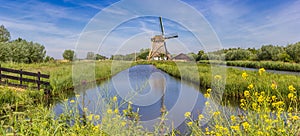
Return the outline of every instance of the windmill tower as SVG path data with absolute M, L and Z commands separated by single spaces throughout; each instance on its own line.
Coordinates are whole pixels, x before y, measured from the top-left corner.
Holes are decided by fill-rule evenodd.
M 160 22 L 160 26 L 162 34 L 161 35 L 157 35 L 152 38 L 151 39 L 152 44 L 151 49 L 148 56 L 148 60 L 170 60 L 171 58 L 171 56 L 169 52 L 167 51 L 166 44 L 165 40 L 173 38 L 177 38 L 178 36 L 177 34 L 169 35 L 170 36 L 165 36 L 164 32 L 164 28 L 162 20 L 162 17 L 159 17 Z

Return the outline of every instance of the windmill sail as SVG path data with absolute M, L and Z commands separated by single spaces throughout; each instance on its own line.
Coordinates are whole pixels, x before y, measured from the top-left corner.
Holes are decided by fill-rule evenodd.
M 166 45 L 165 39 L 177 38 L 178 36 L 177 34 L 173 35 L 165 36 L 164 28 L 163 24 L 162 17 L 159 17 L 161 33 L 161 35 L 157 35 L 152 38 L 151 37 L 152 45 L 152 46 L 148 56 L 148 60 L 152 59 L 157 60 L 166 60 L 171 59 L 171 55 L 170 54 L 167 50 Z

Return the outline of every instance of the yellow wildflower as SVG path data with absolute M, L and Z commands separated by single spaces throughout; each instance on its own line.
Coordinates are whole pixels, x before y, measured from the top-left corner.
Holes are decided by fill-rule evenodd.
M 254 87 L 253 83 L 252 85 L 251 83 L 248 87 L 248 89 L 253 89 Z
M 242 125 L 245 130 L 248 131 L 249 128 L 251 127 L 249 123 L 247 122 L 243 122 Z
M 297 116 L 292 116 L 292 120 L 297 121 L 295 120 L 299 120 L 299 117 Z
M 220 80 L 222 77 L 219 75 L 215 75 L 215 77 L 214 78 L 218 80 Z
M 209 98 L 210 96 L 210 94 L 209 93 L 205 93 L 204 96 L 205 98 Z
M 93 120 L 93 114 L 91 114 L 88 116 L 88 120 L 91 121 Z
M 246 105 L 243 103 L 241 103 L 240 106 L 243 107 Z
M 208 88 L 210 89 L 207 89 L 207 93 L 210 93 L 212 89 Z
M 199 120 L 201 120 L 205 117 L 201 114 L 199 114 L 198 117 Z
M 263 135 L 263 132 L 261 131 L 257 131 L 257 135 Z
M 127 115 L 125 114 L 127 114 L 127 110 L 123 110 L 123 112 L 122 110 L 123 114 Z
M 108 109 L 107 112 L 108 114 L 112 114 L 113 113 L 112 109 Z
M 187 123 L 188 126 L 192 126 L 193 122 L 192 123 L 191 121 Z
M 220 113 L 221 112 L 217 111 L 212 114 L 215 116 L 220 115 Z
M 248 74 L 245 72 L 242 73 L 242 78 L 245 79 L 248 77 Z
M 236 117 L 233 115 L 230 117 L 232 122 L 235 122 L 236 121 Z
M 209 128 L 207 126 L 205 129 L 206 132 L 209 132 Z
M 100 115 L 95 115 L 94 119 L 95 117 L 95 120 L 99 120 L 100 119 Z
M 117 114 L 120 112 L 118 111 L 120 110 L 116 109 L 113 111 Z
M 277 89 L 277 85 L 274 83 L 272 83 L 271 87 L 273 90 Z
M 260 102 L 260 103 L 264 101 L 264 98 L 261 94 L 258 98 L 258 102 Z
M 294 98 L 294 94 L 293 93 L 289 93 L 288 96 L 288 98 L 292 100 Z
M 70 103 L 74 103 L 75 101 L 76 100 L 71 100 Z
M 235 126 L 231 126 L 231 130 L 232 129 L 236 131 L 239 131 L 239 126 L 237 125 Z
M 276 97 L 276 96 L 272 95 L 274 96 L 271 97 L 274 102 L 277 98 Z
M 93 131 L 98 131 L 99 129 L 99 125 L 97 125 L 93 127 Z
M 259 74 L 262 75 L 265 71 L 265 69 L 264 68 L 260 68 L 259 70 Z
M 249 91 L 245 91 L 244 94 L 244 95 L 246 98 L 250 97 L 250 92 Z
M 291 91 L 289 92 L 295 93 L 295 89 L 296 90 L 293 85 L 291 85 L 287 88 Z
M 117 101 L 117 97 L 115 95 L 113 98 L 114 103 L 115 102 Z
M 252 103 L 252 107 L 254 110 L 257 109 L 257 103 Z
M 189 118 L 191 116 L 191 112 L 187 112 L 183 115 L 187 118 Z
M 123 120 L 121 123 L 121 126 L 125 126 L 126 124 L 125 120 L 124 122 Z

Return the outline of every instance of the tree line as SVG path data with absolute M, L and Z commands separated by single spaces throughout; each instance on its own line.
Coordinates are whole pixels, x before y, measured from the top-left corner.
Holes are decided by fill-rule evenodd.
M 257 49 L 253 48 L 249 48 L 245 49 L 241 48 L 233 48 L 223 49 L 211 52 L 206 52 L 203 50 L 199 50 L 197 54 L 192 52 L 187 54 L 191 59 L 196 61 L 205 60 L 219 60 L 224 59 L 228 61 L 242 60 L 257 61 L 273 61 L 294 62 L 299 63 L 300 61 L 300 42 L 295 43 L 287 45 L 288 46 L 268 45 L 264 45 L 260 48 Z M 136 53 L 132 53 L 124 55 L 119 54 L 117 55 L 113 55 L 112 54 L 111 59 L 118 60 L 146 60 L 149 53 L 150 49 L 141 49 L 140 51 Z M 176 56 L 176 54 L 173 54 L 172 57 Z
M 21 38 L 18 38 L 14 40 L 11 40 L 10 32 L 2 25 L 0 27 L 0 62 L 9 62 L 28 63 L 36 63 L 54 60 L 54 58 L 47 56 L 46 55 L 46 51 L 44 46 L 38 43 L 35 43 L 31 41 L 30 42 L 25 40 Z
M 77 58 L 75 52 L 73 50 L 67 49 L 69 50 L 65 50 L 62 55 L 65 60 L 74 61 L 72 60 L 77 60 L 80 58 Z M 108 59 L 108 58 L 99 54 L 95 54 L 94 52 L 88 52 L 86 58 L 84 59 L 89 60 L 103 60 Z
M 251 48 L 246 49 L 238 48 L 234 48 L 224 49 L 212 52 L 206 54 L 202 51 L 199 51 L 195 59 L 198 61 L 199 60 L 203 60 L 212 59 L 210 60 L 216 59 L 225 58 L 225 60 L 230 61 L 241 60 L 262 61 L 277 61 L 290 62 L 294 62 L 299 63 L 300 61 L 300 42 L 295 43 L 287 45 L 288 46 L 268 45 L 264 45 L 260 48 L 259 49 Z

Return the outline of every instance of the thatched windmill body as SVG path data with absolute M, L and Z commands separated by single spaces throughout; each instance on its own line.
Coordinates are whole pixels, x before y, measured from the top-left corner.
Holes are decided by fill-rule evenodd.
M 167 50 L 166 43 L 165 41 L 168 39 L 175 38 L 179 37 L 178 36 L 177 34 L 169 35 L 170 36 L 165 36 L 164 32 L 164 28 L 162 20 L 162 17 L 159 17 L 161 31 L 162 33 L 161 35 L 157 35 L 152 38 L 151 39 L 152 44 L 151 49 L 148 56 L 148 60 L 169 60 L 171 59 L 171 55 L 170 54 Z

